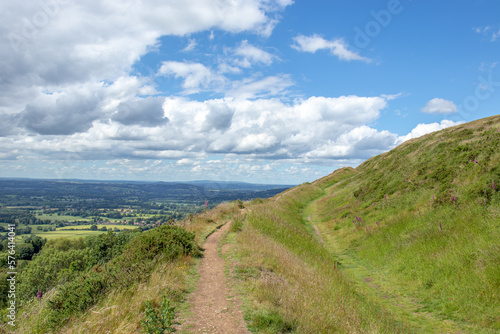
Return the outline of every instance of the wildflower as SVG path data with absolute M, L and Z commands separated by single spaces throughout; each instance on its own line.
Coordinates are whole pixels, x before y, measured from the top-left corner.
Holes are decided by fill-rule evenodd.
M 36 295 L 36 299 L 37 298 L 39 299 L 43 297 L 43 292 L 40 290 L 39 290 Z
M 477 159 L 474 160 L 476 164 L 478 163 Z
M 479 204 L 482 204 L 481 199 L 479 199 Z
M 453 202 L 457 201 L 456 200 L 454 196 L 452 196 L 452 197 Z
M 493 180 L 492 183 L 493 190 L 495 190 L 495 184 Z
M 435 199 L 434 194 L 433 196 L 433 202 Z
M 376 220 L 376 225 L 379 226 L 379 222 L 377 221 Z
M 442 231 L 442 226 L 440 221 L 439 224 L 440 231 Z

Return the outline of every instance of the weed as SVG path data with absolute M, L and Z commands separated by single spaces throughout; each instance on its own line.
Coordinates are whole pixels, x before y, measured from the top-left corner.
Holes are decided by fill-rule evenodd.
M 140 320 L 142 327 L 143 332 L 149 334 L 156 334 L 173 333 L 177 330 L 172 326 L 179 324 L 180 323 L 175 322 L 175 308 L 170 305 L 170 300 L 164 295 L 160 306 L 160 310 L 155 309 L 148 299 L 144 304 L 145 312 L 145 318 L 142 320 Z

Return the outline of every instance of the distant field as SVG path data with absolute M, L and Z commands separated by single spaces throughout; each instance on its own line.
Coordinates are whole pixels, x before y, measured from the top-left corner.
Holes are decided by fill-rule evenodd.
M 137 226 L 129 225 L 104 225 L 100 224 L 96 226 L 98 227 L 98 229 L 102 228 L 104 226 L 108 228 L 112 228 L 116 227 L 121 230 L 126 229 L 133 229 L 137 228 Z M 88 229 L 92 226 L 90 224 L 88 225 L 66 226 L 65 227 L 57 228 L 57 231 L 60 231 L 73 229 L 77 230 Z
M 96 235 L 107 232 L 103 231 L 92 231 L 88 230 L 91 225 L 68 226 L 56 229 L 56 231 L 52 231 L 46 232 L 37 230 L 36 226 L 44 227 L 55 226 L 53 225 L 30 225 L 32 228 L 32 234 L 40 237 L 49 239 L 58 238 L 64 237 L 73 238 L 83 237 L 91 235 Z M 114 225 L 100 224 L 97 225 L 98 229 L 102 228 L 103 226 L 107 228 L 112 228 L 116 227 L 120 230 L 131 229 L 137 228 L 137 226 L 125 225 Z M 16 239 L 20 242 L 23 238 L 27 238 L 29 235 L 17 235 Z
M 45 220 L 49 219 L 55 221 L 66 221 L 70 222 L 75 221 L 89 221 L 92 219 L 90 218 L 86 218 L 79 216 L 60 215 L 60 216 L 56 214 L 51 215 L 49 214 L 39 214 L 35 216 L 39 219 Z
M 32 234 L 40 237 L 49 239 L 60 238 L 76 238 L 89 236 L 94 235 L 98 235 L 107 232 L 101 231 L 91 231 L 87 230 L 79 231 L 71 231 L 57 230 L 59 231 L 43 232 L 36 232 Z

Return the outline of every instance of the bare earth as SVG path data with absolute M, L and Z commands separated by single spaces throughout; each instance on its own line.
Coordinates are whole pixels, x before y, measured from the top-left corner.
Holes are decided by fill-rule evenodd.
M 189 298 L 191 314 L 188 319 L 179 319 L 181 324 L 178 329 L 182 333 L 209 333 L 232 334 L 242 334 L 250 333 L 246 328 L 241 310 L 238 307 L 239 303 L 228 297 L 228 291 L 226 279 L 224 272 L 224 260 L 218 255 L 218 246 L 220 238 L 225 231 L 229 229 L 231 223 L 229 222 L 208 237 L 204 245 L 204 256 L 199 268 L 200 279 L 195 290 Z

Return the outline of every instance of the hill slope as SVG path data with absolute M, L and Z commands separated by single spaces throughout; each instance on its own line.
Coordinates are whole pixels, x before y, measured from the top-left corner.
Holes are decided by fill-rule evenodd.
M 275 331 L 308 332 L 377 332 L 426 333 L 461 332 L 496 333 L 500 328 L 500 197 L 498 192 L 500 184 L 500 117 L 496 116 L 440 131 L 406 142 L 392 151 L 372 158 L 355 169 L 344 168 L 312 183 L 296 187 L 264 203 L 249 205 L 242 229 L 235 238 L 236 250 L 232 257 L 240 264 L 235 275 L 240 278 L 247 304 L 249 324 L 256 332 L 268 332 L 264 328 L 275 326 Z

